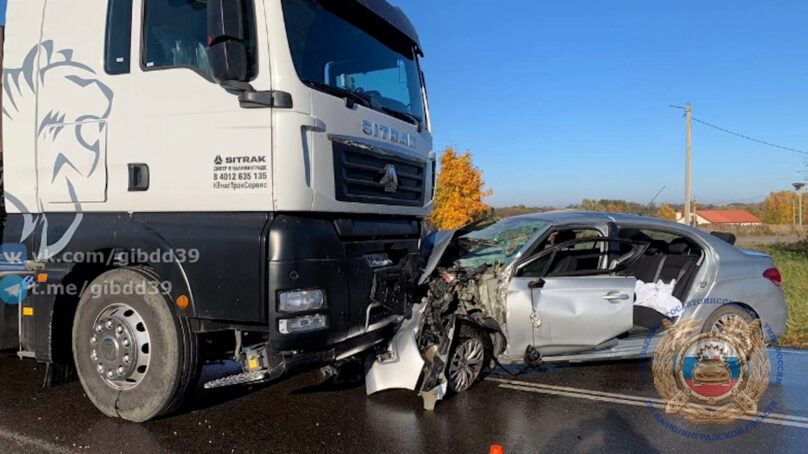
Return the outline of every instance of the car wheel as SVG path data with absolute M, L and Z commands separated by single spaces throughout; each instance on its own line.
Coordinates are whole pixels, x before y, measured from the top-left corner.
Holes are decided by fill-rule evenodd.
M 447 378 L 450 390 L 456 394 L 467 390 L 477 381 L 481 378 L 487 361 L 491 356 L 490 339 L 481 331 L 461 324 L 459 335 L 450 352 L 448 360 Z
M 146 270 L 123 268 L 106 272 L 92 282 L 81 298 L 74 321 L 72 334 L 73 354 L 80 381 L 87 396 L 100 411 L 106 415 L 136 422 L 143 422 L 174 410 L 179 405 L 197 377 L 199 367 L 197 338 L 190 330 L 186 322 L 175 316 L 170 301 L 160 290 L 158 280 Z
M 755 318 L 753 314 L 735 305 L 726 305 L 718 308 L 712 312 L 703 325 L 702 332 L 724 332 L 727 322 L 732 319 L 740 319 L 747 323 L 751 323 Z

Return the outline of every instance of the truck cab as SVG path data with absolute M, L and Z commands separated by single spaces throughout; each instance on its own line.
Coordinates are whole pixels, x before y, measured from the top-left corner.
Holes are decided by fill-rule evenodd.
M 142 422 L 175 409 L 190 389 L 204 360 L 233 356 L 243 363 L 243 373 L 209 384 L 213 386 L 271 380 L 300 368 L 338 362 L 385 342 L 410 307 L 425 216 L 431 212 L 434 196 L 435 158 L 418 35 L 403 11 L 382 0 L 88 0 L 81 3 L 38 0 L 9 0 L 3 64 L 3 247 L 24 251 L 24 260 L 5 262 L 0 287 L 17 289 L 17 296 L 7 294 L 0 315 L 0 340 L 13 339 L 19 355 L 47 363 L 46 383 L 54 384 L 77 375 L 91 400 L 107 415 Z

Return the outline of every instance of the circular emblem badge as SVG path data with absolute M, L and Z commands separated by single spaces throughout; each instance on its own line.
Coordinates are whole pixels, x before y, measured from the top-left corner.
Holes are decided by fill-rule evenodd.
M 666 403 L 665 408 L 666 414 L 678 414 L 696 423 L 724 423 L 732 421 L 744 415 L 756 415 L 758 401 L 767 388 L 770 366 L 767 351 L 759 333 L 761 324 L 758 319 L 748 324 L 739 318 L 728 321 L 723 332 L 701 332 L 702 321 L 697 319 L 684 319 L 675 324 L 663 322 L 666 331 L 654 354 L 653 369 L 655 387 Z
M 715 405 L 728 401 L 739 391 L 743 389 L 747 374 L 746 354 L 734 338 L 722 333 L 714 332 L 707 332 L 691 338 L 683 347 L 677 361 L 676 368 L 676 376 L 679 386 L 689 397 L 698 402 L 710 405 Z

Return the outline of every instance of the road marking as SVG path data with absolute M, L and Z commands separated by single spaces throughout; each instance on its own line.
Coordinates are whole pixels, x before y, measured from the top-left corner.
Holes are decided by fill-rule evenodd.
M 6 429 L 0 428 L 0 438 L 6 439 L 6 440 L 36 448 L 42 451 L 54 453 L 69 453 L 72 451 L 47 441 L 38 439 L 17 433 Z
M 567 387 L 489 377 L 485 380 L 498 383 L 500 388 L 512 389 L 522 391 L 553 395 L 626 405 L 642 407 L 646 407 L 648 401 L 655 408 L 664 410 L 666 402 L 661 399 L 630 395 Z M 808 429 L 808 418 L 782 414 L 770 413 L 768 417 L 759 422 Z M 742 416 L 738 419 L 754 421 L 758 418 L 751 416 Z
M 491 377 L 486 380 L 520 386 L 526 386 L 566 392 L 589 394 L 608 397 L 614 397 L 622 399 L 639 401 L 644 402 L 649 401 L 658 404 L 665 405 L 666 403 L 663 399 L 656 398 L 630 395 L 575 388 L 551 385 L 534 382 L 518 381 Z M 808 417 L 803 417 L 774 413 L 770 413 L 769 417 L 779 419 L 783 419 L 801 422 L 808 422 Z M 704 407 L 713 410 L 719 408 L 714 406 L 706 406 Z

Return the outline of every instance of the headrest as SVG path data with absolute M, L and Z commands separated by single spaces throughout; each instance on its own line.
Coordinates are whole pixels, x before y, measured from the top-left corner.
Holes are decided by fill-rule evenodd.
M 669 248 L 667 242 L 660 240 L 652 240 L 646 252 L 648 254 L 656 254 L 663 253 L 667 252 Z
M 625 229 L 621 229 L 619 232 L 619 238 L 624 239 L 631 239 L 637 236 L 642 235 L 642 233 L 640 230 L 632 228 L 627 228 Z
M 647 235 L 638 229 L 630 228 L 626 228 L 619 231 L 619 237 L 623 239 L 627 239 L 638 242 L 652 242 L 652 239 Z
M 560 231 L 554 241 L 556 245 L 561 244 L 565 242 L 572 241 L 576 239 L 576 235 L 574 231 Z
M 687 253 L 690 249 L 690 244 L 686 242 L 686 240 L 677 239 L 672 242 L 668 248 L 669 252 L 673 254 L 681 255 Z

